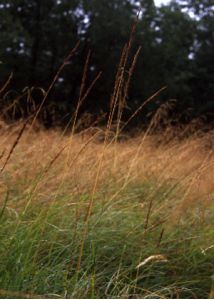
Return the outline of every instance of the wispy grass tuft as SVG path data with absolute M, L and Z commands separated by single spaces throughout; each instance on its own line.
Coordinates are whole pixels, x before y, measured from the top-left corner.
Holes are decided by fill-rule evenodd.
M 155 114 L 146 132 L 122 142 L 119 138 L 126 126 L 144 107 L 147 103 L 153 100 L 165 87 L 156 92 L 137 109 L 123 125 L 122 116 L 140 48 L 139 47 L 130 63 L 129 57 L 137 21 L 131 32 L 129 41 L 124 47 L 116 73 L 115 83 L 110 100 L 110 111 L 107 117 L 106 128 L 91 128 L 91 134 L 75 134 L 80 110 L 82 104 L 101 75 L 100 72 L 86 88 L 86 80 L 90 59 L 90 52 L 87 56 L 83 72 L 79 98 L 74 116 L 71 116 L 69 123 L 73 125 L 70 134 L 54 131 L 34 131 L 33 127 L 42 108 L 59 75 L 78 48 L 79 42 L 67 57 L 57 72 L 48 89 L 44 94 L 39 108 L 34 112 L 32 125 L 26 130 L 26 122 L 17 134 L 4 130 L 0 131 L 1 142 L 0 203 L 0 296 L 6 298 L 154 298 L 206 298 L 213 293 L 211 277 L 214 273 L 213 223 L 214 171 L 213 167 L 214 157 L 213 148 L 204 142 L 210 138 L 194 137 L 181 141 L 173 140 L 169 143 L 152 133 L 157 124 L 164 116 L 168 105 L 162 106 Z M 10 77 L 4 86 L 10 83 Z
M 209 155 L 205 162 L 201 151 L 203 141 L 188 140 L 176 145 L 154 147 L 152 137 L 141 137 L 121 143 L 106 144 L 104 153 L 102 143 L 98 144 L 91 136 L 86 142 L 77 136 L 63 138 L 57 133 L 40 132 L 31 136 L 31 144 L 29 144 L 29 135 L 25 132 L 2 175 L 1 195 L 0 254 L 0 297 L 50 298 L 152 298 L 207 298 L 211 289 L 211 276 L 213 272 L 213 197 L 214 193 L 211 178 L 213 173 L 212 162 L 213 156 Z M 93 196 L 93 207 L 86 223 L 86 216 Z M 9 141 L 3 136 L 3 147 L 9 147 Z M 64 162 L 69 163 L 69 168 L 65 167 Z M 68 153 L 72 160 L 67 160 Z M 82 248 L 80 264 L 80 252 Z

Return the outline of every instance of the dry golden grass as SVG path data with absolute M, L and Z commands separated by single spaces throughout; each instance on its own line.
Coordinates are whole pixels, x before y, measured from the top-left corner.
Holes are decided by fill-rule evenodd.
M 55 131 L 45 131 L 33 132 L 29 133 L 27 129 L 19 142 L 2 175 L 1 191 L 5 192 L 9 180 L 10 184 L 15 186 L 23 177 L 27 180 L 22 182 L 22 192 L 28 192 L 29 182 L 34 180 L 39 176 L 38 184 L 35 189 L 42 195 L 42 199 L 51 200 L 52 197 L 61 191 L 80 193 L 84 191 L 88 193 L 92 192 L 93 188 L 97 190 L 103 186 L 110 186 L 113 181 L 121 190 L 129 184 L 136 184 L 148 179 L 153 178 L 160 184 L 164 182 L 180 182 L 180 185 L 186 188 L 185 196 L 180 204 L 180 210 L 185 209 L 189 206 L 194 205 L 194 201 L 201 201 L 202 205 L 208 205 L 213 200 L 210 195 L 214 192 L 213 184 L 214 172 L 213 164 L 214 162 L 214 152 L 212 147 L 207 148 L 207 144 L 208 136 L 190 138 L 179 142 L 163 143 L 157 146 L 155 136 L 146 136 L 143 134 L 135 138 L 130 138 L 123 142 L 108 141 L 103 143 L 98 142 L 97 133 L 101 131 L 96 131 L 94 135 L 71 135 L 63 136 L 61 132 Z M 16 139 L 16 135 L 11 129 L 11 133 L 1 131 L 1 149 L 2 153 L 1 164 L 3 164 L 11 147 Z
M 56 284 L 47 289 L 40 288 L 41 276 L 49 276 L 49 267 L 43 266 L 44 273 L 34 277 L 35 282 L 29 285 L 32 294 L 52 293 L 54 288 L 58 293 L 58 274 L 64 273 L 63 282 L 59 280 L 59 287 L 69 284 L 69 272 L 74 272 L 77 282 L 81 283 L 81 279 L 77 276 L 83 272 L 86 261 L 90 266 L 91 244 L 96 241 L 100 261 L 105 261 L 107 255 L 111 261 L 116 254 L 119 266 L 116 272 L 120 272 L 123 249 L 127 249 L 127 266 L 124 259 L 124 269 L 133 261 L 133 271 L 140 264 L 137 272 L 146 272 L 144 266 L 151 269 L 155 262 L 172 271 L 178 268 L 178 274 L 173 280 L 174 284 L 185 286 L 179 274 L 187 278 L 187 286 L 191 286 L 192 279 L 188 272 L 179 271 L 180 264 L 192 271 L 191 276 L 198 272 L 195 280 L 204 284 L 199 293 L 206 295 L 210 290 L 210 271 L 207 267 L 213 265 L 210 258 L 213 245 L 211 236 L 214 189 L 213 183 L 214 173 L 214 152 L 212 147 L 207 147 L 208 135 L 189 138 L 179 142 L 175 140 L 168 143 L 161 142 L 159 137 L 143 133 L 137 137 L 119 141 L 115 138 L 105 138 L 105 133 L 101 129 L 75 135 L 71 134 L 63 135 L 61 131 L 29 130 L 28 127 L 20 137 L 20 127 L 7 129 L 0 131 L 1 165 L 5 167 L 0 174 L 1 217 L 5 214 L 4 221 L 5 227 L 16 244 L 14 252 L 13 245 L 7 246 L 8 237 L 4 243 L 14 259 L 10 264 L 10 273 L 19 259 L 13 254 L 19 251 L 27 271 L 21 271 L 16 283 L 14 296 L 20 291 L 28 298 L 28 282 L 24 288 L 20 288 L 31 271 L 31 254 L 36 258 L 53 261 L 53 274 L 56 274 Z M 104 276 L 101 281 L 107 291 L 114 274 L 114 263 L 109 265 L 110 277 L 106 280 L 105 271 L 109 269 L 101 266 Z M 63 262 L 58 271 L 55 270 L 55 244 L 60 254 L 66 249 L 70 249 L 63 257 Z M 11 295 L 10 278 L 3 275 L 2 294 Z M 83 297 L 85 289 L 74 288 L 68 292 L 66 287 L 65 292 L 73 296 Z M 152 293 L 153 286 L 151 281 L 151 291 L 140 290 L 140 296 Z M 178 291 L 168 283 L 168 293 Z M 198 267 L 192 256 L 200 257 Z M 23 251 L 29 251 L 29 257 L 24 258 Z M 207 274 L 198 278 L 201 269 Z M 186 252 L 190 239 L 192 248 Z M 40 265 L 36 263 L 32 266 L 40 270 Z M 11 281 L 18 277 L 11 273 Z M 2 236 L 5 237 L 4 226 L 2 226 Z M 133 287 L 131 282 L 127 298 Z M 164 284 L 160 280 L 160 290 Z M 193 290 L 197 290 L 197 284 L 195 284 Z M 5 275 L 8 269 L 5 264 Z M 131 273 L 127 275 L 133 280 Z M 22 242 L 26 248 L 22 248 Z
M 85 84 L 90 60 L 90 51 L 86 59 L 82 77 L 77 107 L 69 125 L 72 129 L 70 134 L 64 135 L 60 130 L 44 131 L 37 123 L 37 118 L 42 112 L 43 106 L 59 75 L 78 47 L 79 43 L 73 49 L 59 68 L 48 88 L 44 93 L 40 106 L 34 111 L 32 125 L 9 126 L 0 121 L 0 217 L 1 221 L 0 232 L 1 239 L 0 250 L 0 296 L 31 298 L 37 295 L 61 298 L 151 298 L 155 297 L 162 298 L 205 297 L 210 292 L 213 242 L 211 237 L 213 233 L 211 211 L 213 207 L 214 188 L 213 183 L 214 170 L 213 166 L 214 158 L 212 139 L 212 133 L 181 140 L 171 138 L 172 131 L 156 136 L 152 132 L 158 125 L 162 119 L 166 120 L 172 103 L 164 103 L 155 113 L 146 132 L 129 139 L 119 134 L 139 112 L 166 87 L 161 88 L 150 97 L 133 113 L 125 124 L 121 122 L 132 76 L 140 49 L 137 50 L 130 64 L 129 57 L 138 20 L 136 20 L 131 32 L 128 43 L 124 46 L 116 74 L 114 87 L 110 99 L 110 111 L 107 124 L 107 131 L 97 128 L 91 128 L 83 133 L 73 134 L 82 128 L 79 113 L 81 106 L 102 73 L 98 73 L 87 89 Z M 10 77 L 4 87 L 10 82 Z

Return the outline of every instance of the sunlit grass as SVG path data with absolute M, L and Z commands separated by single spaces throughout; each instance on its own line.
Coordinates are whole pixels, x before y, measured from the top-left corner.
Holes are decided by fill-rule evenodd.
M 199 139 L 193 138 L 185 141 L 157 145 L 155 136 L 142 136 L 119 143 L 112 141 L 101 143 L 97 142 L 97 137 L 72 135 L 63 137 L 60 132 L 48 132 L 30 133 L 26 131 L 20 140 L 13 154 L 1 175 L 0 270 L 0 297 L 31 297 L 110 298 L 207 298 L 211 288 L 211 276 L 213 272 L 214 251 L 213 244 L 213 199 L 214 195 L 213 176 L 213 149 L 204 148 L 204 137 Z M 1 138 L 1 149 L 8 153 L 16 137 L 2 131 Z M 157 255 L 167 259 L 147 259 Z M 0 159 L 3 165 L 6 154 Z M 143 262 L 142 267 L 136 267 Z

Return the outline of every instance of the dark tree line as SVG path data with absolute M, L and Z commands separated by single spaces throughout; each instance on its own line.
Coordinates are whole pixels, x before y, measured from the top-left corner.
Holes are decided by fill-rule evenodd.
M 55 85 L 44 104 L 42 121 L 48 126 L 59 125 L 64 125 L 68 122 L 76 107 L 80 92 L 84 67 L 90 50 L 90 59 L 85 84 L 85 89 L 89 88 L 94 79 L 101 70 L 102 75 L 93 87 L 81 108 L 80 114 L 88 113 L 95 117 L 101 114 L 108 114 L 110 97 L 113 91 L 115 76 L 120 59 L 123 47 L 127 43 L 131 29 L 138 14 L 138 21 L 129 60 L 129 66 L 138 48 L 142 46 L 131 81 L 130 88 L 126 101 L 123 118 L 127 118 L 150 96 L 163 86 L 168 87 L 145 107 L 143 111 L 136 116 L 136 124 L 142 124 L 148 115 L 153 112 L 162 104 L 175 99 L 174 107 L 170 113 L 181 122 L 187 122 L 202 115 L 209 122 L 213 120 L 214 108 L 214 38 L 214 12 L 212 0 L 183 0 L 173 1 L 166 6 L 156 7 L 153 0 L 53 0 L 5 0 L 0 2 L 0 83 L 2 88 L 12 71 L 14 76 L 11 81 L 0 94 L 1 115 L 6 118 L 16 119 L 26 117 L 32 113 L 40 104 L 44 96 L 44 90 L 48 88 L 64 58 L 79 40 L 79 47 L 75 54 L 59 76 Z

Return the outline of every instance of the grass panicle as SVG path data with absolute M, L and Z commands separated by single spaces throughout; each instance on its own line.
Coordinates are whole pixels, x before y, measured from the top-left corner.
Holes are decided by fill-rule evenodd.
M 123 123 L 123 114 L 138 56 L 141 50 L 140 46 L 130 60 L 130 56 L 137 24 L 137 20 L 131 31 L 129 40 L 123 49 L 116 72 L 114 85 L 110 100 L 106 124 L 101 128 L 92 127 L 78 134 L 81 123 L 79 116 L 82 105 L 101 75 L 100 71 L 88 85 L 87 78 L 91 55 L 89 51 L 85 61 L 76 109 L 64 131 L 52 130 L 33 130 L 43 106 L 62 71 L 78 49 L 79 42 L 73 49 L 61 65 L 46 92 L 41 89 L 39 91 L 43 96 L 41 104 L 34 112 L 32 122 L 26 131 L 27 121 L 21 126 L 16 126 L 13 131 L 1 122 L 0 137 L 0 157 L 3 164 L 0 174 L 0 296 L 6 298 L 150 298 L 213 298 L 214 253 L 213 242 L 214 226 L 213 222 L 214 196 L 213 176 L 214 149 L 209 142 L 210 135 L 192 135 L 185 139 L 173 139 L 167 135 L 167 130 L 158 135 L 154 130 L 161 122 L 166 121 L 172 103 L 166 103 L 159 108 L 152 118 L 147 130 L 121 141 L 119 137 L 123 134 L 125 128 L 142 109 L 167 87 L 162 87 L 150 97 Z M 32 88 L 24 91 L 33 105 Z M 10 77 L 0 92 L 5 92 L 11 80 Z M 67 129 L 71 125 L 72 129 L 69 133 Z

